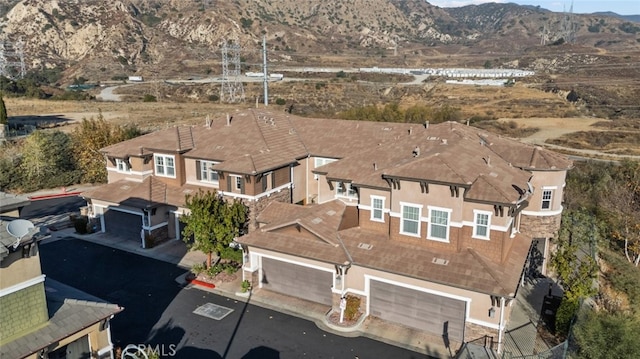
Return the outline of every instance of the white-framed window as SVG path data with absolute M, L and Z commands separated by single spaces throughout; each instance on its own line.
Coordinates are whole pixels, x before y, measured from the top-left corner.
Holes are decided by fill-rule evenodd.
M 474 224 L 473 237 L 481 239 L 490 239 L 490 228 L 491 212 L 474 210 Z
M 314 167 L 317 168 L 326 164 L 337 161 L 335 160 L 337 159 L 316 157 L 314 160 Z
M 551 209 L 552 200 L 553 196 L 553 190 L 547 189 L 549 190 L 543 190 L 541 207 L 543 210 L 547 210 Z
M 199 167 L 200 175 L 200 181 L 216 184 L 220 183 L 219 182 L 219 177 L 218 172 L 211 168 L 218 162 L 208 161 L 200 161 L 200 169 Z
M 400 233 L 403 234 L 418 237 L 420 237 L 420 221 L 422 206 L 418 205 L 405 203 L 401 203 L 401 224 Z
M 427 238 L 433 240 L 447 242 L 449 242 L 449 231 L 450 219 L 449 219 L 451 210 L 443 208 L 435 208 L 429 207 L 429 220 L 428 233 Z
M 175 178 L 176 174 L 175 173 L 175 160 L 173 155 L 166 155 L 154 154 L 155 168 L 155 174 L 159 176 Z
M 235 190 L 241 190 L 242 188 L 242 177 L 238 176 L 230 176 L 234 178 L 233 183 Z
M 383 197 L 375 196 L 371 196 L 371 220 L 374 221 L 384 222 L 384 208 L 385 198 Z
M 356 198 L 357 197 L 357 193 L 354 187 L 353 187 L 351 183 L 336 182 L 336 192 L 337 196 L 342 197 Z
M 128 163 L 124 160 L 120 159 L 116 159 L 116 166 L 117 172 L 128 173 L 132 172 L 131 171 L 131 169 Z

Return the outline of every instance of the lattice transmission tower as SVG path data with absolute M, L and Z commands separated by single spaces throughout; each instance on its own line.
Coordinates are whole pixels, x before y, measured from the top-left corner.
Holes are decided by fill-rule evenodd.
M 24 42 L 20 39 L 13 43 L 7 39 L 0 39 L 0 76 L 14 79 L 18 75 L 21 79 L 25 77 L 26 71 L 24 48 Z
M 224 41 L 221 51 L 222 53 L 222 82 L 220 100 L 223 102 L 231 103 L 244 102 L 245 96 L 243 85 L 240 76 L 241 76 L 240 45 L 235 41 L 229 45 L 228 41 Z

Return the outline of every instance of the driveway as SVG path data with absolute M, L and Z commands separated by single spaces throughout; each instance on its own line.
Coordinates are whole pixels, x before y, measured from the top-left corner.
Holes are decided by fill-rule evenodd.
M 158 349 L 162 356 L 193 359 L 204 358 L 390 358 L 428 358 L 424 355 L 362 337 L 348 338 L 335 335 L 320 330 L 312 322 L 256 306 L 217 295 L 194 288 L 183 288 L 175 279 L 185 272 L 174 265 L 73 238 L 67 238 L 41 245 L 42 270 L 47 276 L 101 298 L 122 305 L 126 309 L 112 320 L 112 335 L 114 346 L 124 347 L 128 344 L 146 345 Z M 193 311 L 204 305 L 216 312 L 232 310 L 229 314 L 219 320 L 197 314 Z

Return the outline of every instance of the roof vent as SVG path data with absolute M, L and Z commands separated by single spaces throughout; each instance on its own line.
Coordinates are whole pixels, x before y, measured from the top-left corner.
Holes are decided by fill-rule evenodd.
M 330 210 L 326 212 L 327 215 L 332 216 L 336 214 L 336 211 L 332 210 Z
M 321 218 L 317 217 L 312 220 L 311 221 L 312 223 L 317 224 L 321 223 L 323 220 Z
M 449 262 L 450 261 L 442 258 L 438 258 L 434 257 L 432 261 L 433 264 L 442 265 L 448 265 Z
M 373 247 L 373 245 L 366 243 L 362 243 L 362 242 L 358 244 L 358 248 L 364 249 L 367 250 L 371 250 Z
M 420 147 L 418 146 L 416 146 L 412 152 L 413 156 L 414 157 L 418 157 L 420 154 Z
M 441 142 L 442 145 L 447 145 L 447 139 L 442 139 Z

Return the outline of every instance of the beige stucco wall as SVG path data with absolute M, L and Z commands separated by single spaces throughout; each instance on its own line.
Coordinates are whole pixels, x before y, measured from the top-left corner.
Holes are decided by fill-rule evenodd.
M 313 179 L 313 174 L 310 173 L 308 168 L 309 158 L 305 158 L 298 161 L 299 163 L 298 165 L 293 167 L 293 174 L 292 183 L 293 181 L 292 202 L 294 203 L 303 202 L 304 205 L 310 203 L 308 196 L 309 178 Z
M 533 195 L 529 198 L 529 204 L 525 211 L 549 211 L 547 212 L 560 211 L 562 208 L 562 204 L 566 175 L 566 171 L 533 171 L 533 176 L 531 182 L 534 189 Z M 541 210 L 542 200 L 542 194 L 545 187 L 551 188 L 554 187 L 553 190 L 552 204 L 549 210 Z
M 41 270 L 39 254 L 39 249 L 32 248 L 31 256 L 28 258 L 22 258 L 22 249 L 20 249 L 15 252 L 11 253 L 0 262 L 0 289 L 5 289 L 31 279 L 38 277 L 42 274 Z
M 124 179 L 140 181 L 149 176 L 153 174 L 153 169 L 151 161 L 145 164 L 143 158 L 135 157 L 130 157 L 129 162 L 131 165 L 131 172 L 118 172 L 116 167 L 111 161 L 107 160 L 106 163 L 107 173 L 108 179 L 108 183 L 112 183 Z
M 108 332 L 107 330 L 101 331 L 99 329 L 99 322 L 93 325 L 62 340 L 57 343 L 58 345 L 52 348 L 49 348 L 49 352 L 56 350 L 63 347 L 76 340 L 88 335 L 90 347 L 90 351 L 95 354 L 97 351 L 110 345 L 109 341 Z M 31 359 L 40 359 L 39 355 L 36 353 L 32 355 L 25 358 Z

